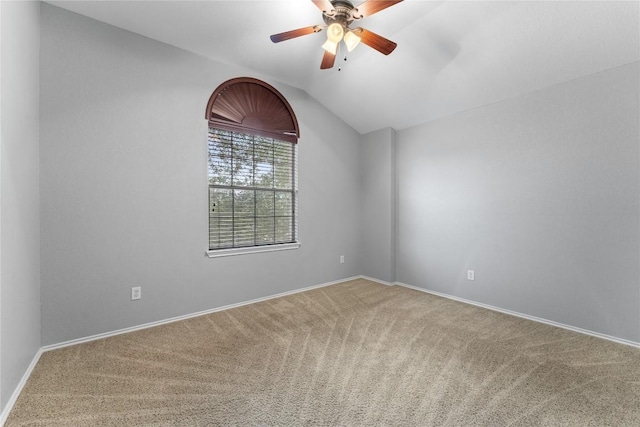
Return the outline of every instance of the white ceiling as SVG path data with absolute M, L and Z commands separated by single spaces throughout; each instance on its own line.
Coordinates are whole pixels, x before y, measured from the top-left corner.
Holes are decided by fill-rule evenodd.
M 48 1 L 55 5 L 224 63 L 238 65 L 305 90 L 359 132 L 365 133 L 386 127 L 401 129 L 639 60 L 640 1 L 441 1 L 407 0 L 361 21 L 359 25 L 397 42 L 398 48 L 387 57 L 362 44 L 348 56 L 348 61 L 338 60 L 332 70 L 319 70 L 323 51 L 320 47 L 326 36 L 324 31 L 273 45 L 268 35 L 298 28 L 323 23 L 320 11 L 308 0 L 268 1 L 147 1 Z

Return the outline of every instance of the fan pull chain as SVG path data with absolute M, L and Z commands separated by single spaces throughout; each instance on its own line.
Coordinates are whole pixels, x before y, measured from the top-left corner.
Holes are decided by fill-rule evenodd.
M 346 63 L 347 60 L 347 56 L 345 55 L 343 59 Z M 338 71 L 341 71 L 342 68 L 340 67 L 338 67 Z

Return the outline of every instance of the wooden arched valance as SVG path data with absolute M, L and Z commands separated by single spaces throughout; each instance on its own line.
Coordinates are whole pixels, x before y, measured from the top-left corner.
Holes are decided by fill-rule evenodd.
M 297 120 L 291 107 L 285 98 L 274 88 L 268 84 L 256 79 L 243 77 L 229 80 L 218 86 L 211 96 L 207 105 L 206 117 L 211 127 L 240 132 L 247 132 L 290 142 L 296 143 L 300 135 Z

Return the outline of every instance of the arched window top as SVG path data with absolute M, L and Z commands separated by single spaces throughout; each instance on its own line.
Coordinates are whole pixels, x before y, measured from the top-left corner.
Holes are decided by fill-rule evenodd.
M 211 96 L 207 105 L 206 116 L 210 127 L 261 135 L 277 139 L 296 143 L 300 135 L 297 120 L 291 107 L 285 98 L 274 88 L 268 84 L 253 78 L 243 77 L 229 80 L 218 86 Z

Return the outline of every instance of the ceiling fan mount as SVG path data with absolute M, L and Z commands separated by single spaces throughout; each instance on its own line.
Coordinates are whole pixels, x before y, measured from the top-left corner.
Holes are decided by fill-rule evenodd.
M 330 2 L 333 6 L 333 11 L 323 11 L 323 19 L 326 24 L 329 25 L 333 23 L 339 23 L 347 27 L 354 19 L 352 11 L 355 9 L 351 2 L 347 0 L 335 0 Z
M 397 46 L 396 43 L 361 27 L 350 28 L 351 24 L 396 4 L 403 0 L 366 0 L 355 8 L 349 0 L 311 0 L 322 12 L 323 21 L 327 25 L 315 25 L 272 35 L 271 40 L 276 43 L 305 35 L 319 32 L 326 28 L 327 40 L 322 46 L 325 50 L 320 69 L 333 68 L 339 44 L 343 42 L 349 51 L 353 50 L 360 42 L 388 56 Z

